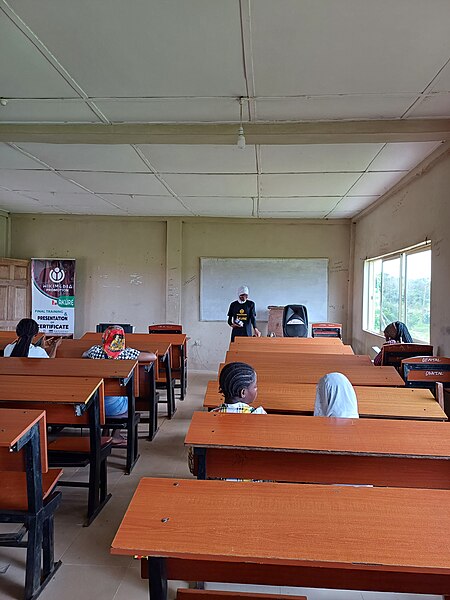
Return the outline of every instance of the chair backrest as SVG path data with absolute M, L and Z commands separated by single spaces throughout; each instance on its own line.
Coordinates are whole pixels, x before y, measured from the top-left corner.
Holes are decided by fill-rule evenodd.
M 148 332 L 151 334 L 158 334 L 162 333 L 175 334 L 182 333 L 182 325 L 172 324 L 156 324 L 148 326 Z
M 406 386 L 411 387 L 423 387 L 433 389 L 435 382 L 441 382 L 446 387 L 450 387 L 450 358 L 433 356 L 420 357 L 410 358 L 402 360 L 402 365 Z
M 394 366 L 400 373 L 403 377 L 402 364 L 402 360 L 415 357 L 424 357 L 433 356 L 433 346 L 424 344 L 406 343 L 397 343 L 393 344 L 387 344 L 382 347 L 381 352 L 381 366 Z
M 306 305 L 288 305 L 284 307 L 283 316 L 283 337 L 307 337 L 308 333 L 308 318 Z
M 125 333 L 134 333 L 134 328 L 135 327 L 130 324 L 126 324 L 120 323 L 114 322 L 116 323 L 99 323 L 96 327 L 96 332 L 98 333 L 102 333 L 110 326 L 117 325 L 123 328 Z
M 342 324 L 336 323 L 314 323 L 311 325 L 312 337 L 337 337 L 342 339 Z

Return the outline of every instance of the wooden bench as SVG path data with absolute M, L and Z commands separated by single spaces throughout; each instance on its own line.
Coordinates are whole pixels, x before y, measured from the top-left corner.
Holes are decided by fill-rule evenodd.
M 381 366 L 394 366 L 404 378 L 404 374 L 402 370 L 402 360 L 414 357 L 431 356 L 433 355 L 433 346 L 425 344 L 403 343 L 397 343 L 393 344 L 386 344 L 382 346 L 381 353 Z
M 328 366 L 329 372 L 339 370 L 340 367 L 347 366 L 365 366 L 369 367 L 374 366 L 368 355 L 340 354 L 307 353 L 303 352 L 277 351 L 274 352 L 265 350 L 252 352 L 245 350 L 233 350 L 226 353 L 225 363 L 237 361 L 247 362 L 252 365 L 275 367 L 282 369 L 286 369 L 311 366 Z
M 47 456 L 45 411 L 36 410 L 0 409 L 0 523 L 20 523 L 24 525 L 17 532 L 0 534 L 0 546 L 26 548 L 25 584 L 24 599 L 29 600 L 36 598 L 52 578 L 61 563 L 54 563 L 54 526 L 53 516 L 60 503 L 62 493 L 53 491 L 63 472 L 59 469 L 48 469 Z M 27 533 L 27 542 L 22 541 Z
M 234 478 L 300 483 L 345 484 L 450 489 L 450 422 L 440 422 L 364 419 L 344 419 L 304 416 L 230 414 L 195 412 L 184 442 L 193 448 L 196 458 L 198 478 Z
M 46 411 L 48 424 L 79 427 L 86 427 L 89 431 L 89 439 L 78 436 L 71 438 L 64 437 L 65 444 L 71 444 L 71 450 L 76 450 L 77 465 L 89 465 L 89 482 L 63 481 L 59 482 L 60 486 L 86 487 L 88 491 L 87 524 L 90 524 L 112 495 L 107 494 L 106 465 L 107 456 L 111 453 L 111 439 L 102 440 L 100 425 L 104 423 L 104 392 L 103 379 L 97 378 L 32 375 L 0 375 L 0 407 L 12 408 L 37 409 Z M 58 440 L 49 445 L 50 463 L 54 466 L 65 466 L 74 465 L 75 456 L 68 456 L 64 448 L 58 448 Z M 32 364 L 31 371 L 39 372 L 39 363 L 55 363 L 56 361 L 46 359 L 4 358 L 0 360 L 0 368 L 5 361 L 14 370 L 18 370 L 18 363 Z
M 138 486 L 111 546 L 111 554 L 141 557 L 142 575 L 148 578 L 151 600 L 167 600 L 167 580 L 226 582 L 447 595 L 450 591 L 450 556 L 448 550 L 448 531 L 450 527 L 450 491 L 442 490 L 263 483 L 143 478 Z
M 313 338 L 297 338 L 275 337 L 236 337 L 234 341 L 230 344 L 234 344 L 237 346 L 250 344 L 255 345 L 287 345 L 295 347 L 295 346 L 310 345 L 319 345 L 338 346 L 343 344 L 342 340 L 338 338 L 327 338 L 323 339 Z
M 342 338 L 342 324 L 338 323 L 324 322 L 319 323 L 312 323 L 311 326 L 312 338 L 318 338 Z
M 342 344 L 338 345 L 326 345 L 312 344 L 296 345 L 274 344 L 238 344 L 230 343 L 229 350 L 231 352 L 239 353 L 243 352 L 260 353 L 270 353 L 274 354 L 287 353 L 294 355 L 304 354 L 313 355 L 321 354 L 322 355 L 353 355 L 354 353 L 351 346 Z
M 280 368 L 279 366 L 254 360 L 252 365 L 256 372 L 258 377 L 258 384 L 264 381 L 284 383 L 317 383 L 321 377 L 335 370 L 331 368 L 331 365 L 309 364 L 302 367 L 301 365 L 289 365 L 289 368 Z M 353 385 L 378 386 L 404 386 L 404 381 L 394 367 L 357 366 L 339 366 L 338 371 L 346 376 Z M 219 370 L 224 366 L 221 363 Z
M 446 420 L 446 415 L 429 390 L 397 387 L 355 386 L 360 417 L 399 419 Z M 258 379 L 258 396 L 252 406 L 263 406 L 267 412 L 277 414 L 313 415 L 316 390 L 316 384 L 277 383 Z M 223 396 L 218 392 L 218 381 L 208 381 L 203 407 L 210 410 L 220 405 L 223 401 Z

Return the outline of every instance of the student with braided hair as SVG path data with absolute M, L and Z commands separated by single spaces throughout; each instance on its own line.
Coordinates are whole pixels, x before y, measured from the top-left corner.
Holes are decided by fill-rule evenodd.
M 39 328 L 38 324 L 35 320 L 28 318 L 24 318 L 16 325 L 16 333 L 19 338 L 4 348 L 4 357 L 20 357 L 43 358 L 54 358 L 58 347 L 61 342 L 61 338 L 48 338 L 46 341 L 44 336 L 40 341 L 44 344 L 44 347 L 32 344 L 32 340 L 39 332 Z
M 254 408 L 250 406 L 256 398 L 257 394 L 257 378 L 255 370 L 248 364 L 241 362 L 233 362 L 225 365 L 222 369 L 219 376 L 219 391 L 224 395 L 224 401 L 215 411 L 219 412 L 238 413 L 266 414 L 266 411 L 261 407 Z

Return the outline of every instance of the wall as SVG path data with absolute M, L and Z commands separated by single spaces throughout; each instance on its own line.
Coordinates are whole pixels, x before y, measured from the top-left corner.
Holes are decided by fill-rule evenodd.
M 132 322 L 138 331 L 145 331 L 149 323 L 181 320 L 189 338 L 190 368 L 215 370 L 224 357 L 231 333 L 224 314 L 223 322 L 199 322 L 199 256 L 224 257 L 329 257 L 329 319 L 347 324 L 349 279 L 350 226 L 348 221 L 262 221 L 219 219 L 174 219 L 126 218 L 78 216 L 12 215 L 11 239 L 11 256 L 15 258 L 46 257 L 72 257 L 77 259 L 77 290 L 76 335 L 80 335 L 102 321 Z M 192 346 L 195 340 L 200 340 L 200 346 Z
M 226 322 L 226 315 L 223 316 L 223 322 L 200 322 L 199 317 L 199 293 L 200 257 L 306 257 L 322 257 L 329 258 L 329 320 L 347 324 L 347 304 L 350 227 L 349 222 L 327 221 L 319 223 L 307 222 L 298 222 L 263 221 L 253 222 L 223 219 L 219 221 L 188 221 L 183 225 L 182 302 L 182 323 L 192 339 L 190 347 L 190 363 L 192 368 L 216 370 L 218 365 L 223 359 L 230 340 L 230 329 Z M 200 341 L 200 346 L 192 346 L 195 340 Z M 261 327 L 263 335 L 266 331 L 266 323 Z M 230 297 L 230 302 L 236 298 Z
M 353 347 L 357 353 L 368 353 L 374 344 L 380 346 L 384 338 L 362 331 L 362 304 L 364 259 L 399 250 L 428 239 L 432 240 L 431 326 L 431 342 L 441 355 L 450 356 L 450 238 L 449 234 L 450 216 L 450 158 L 448 154 L 426 172 L 414 179 L 402 189 L 357 222 L 354 234 L 355 243 L 354 254 L 354 279 L 353 296 L 355 300 L 353 308 Z
M 49 257 L 77 258 L 76 298 L 76 337 L 93 328 L 99 322 L 130 322 L 135 325 L 138 331 L 145 331 L 149 323 L 165 321 L 165 306 L 166 274 L 165 259 L 166 227 L 164 222 L 140 218 L 119 219 L 103 217 L 78 216 L 13 215 L 11 230 L 11 256 L 15 258 Z

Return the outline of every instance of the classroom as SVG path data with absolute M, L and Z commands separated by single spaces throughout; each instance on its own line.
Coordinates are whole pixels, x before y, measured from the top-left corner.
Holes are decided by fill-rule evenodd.
M 42 259 L 61 266 L 75 259 L 74 328 L 45 366 L 32 369 L 24 358 L 0 357 L 0 428 L 18 408 L 29 412 L 22 446 L 0 437 L 0 472 L 15 472 L 21 460 L 8 456 L 41 444 L 43 485 L 55 473 L 46 510 L 54 510 L 55 560 L 63 564 L 29 577 L 48 579 L 38 598 L 147 599 L 164 598 L 167 573 L 170 598 L 215 600 L 211 590 L 282 598 L 373 600 L 450 596 L 450 543 L 443 537 L 450 494 L 444 467 L 448 458 L 445 437 L 449 405 L 450 297 L 450 3 L 440 0 L 277 0 L 156 0 L 150 1 L 0 0 L 0 350 L 16 339 L 15 328 L 20 319 L 32 316 L 31 262 Z M 240 514 L 274 514 L 266 504 L 272 493 L 275 502 L 299 509 L 306 532 L 317 504 L 335 502 L 343 523 L 324 515 L 320 531 L 295 542 L 286 515 L 251 532 L 229 519 L 222 524 L 223 554 L 208 561 L 207 550 L 187 561 L 181 550 L 169 555 L 149 551 L 179 521 L 192 535 L 183 551 L 213 530 L 232 497 Z M 402 526 L 436 542 L 436 552 L 399 555 L 390 575 L 360 565 L 378 561 L 376 543 L 358 549 L 345 531 L 347 505 L 363 522 L 380 511 L 380 538 L 396 527 L 381 520 L 396 500 L 417 509 L 417 521 L 405 510 Z M 354 429 L 373 444 L 353 452 L 336 434 L 313 413 L 316 385 L 322 374 L 343 371 L 356 390 L 360 417 Z M 390 322 L 406 322 L 415 343 L 428 346 L 442 373 L 429 389 L 408 386 L 393 366 L 374 367 L 372 362 L 385 341 L 383 331 Z M 258 405 L 269 413 L 262 429 L 249 433 L 252 416 L 211 413 L 224 400 L 218 391 L 219 371 L 232 361 L 248 362 L 258 374 Z M 291 344 L 269 338 L 268 305 L 307 304 L 310 342 Z M 0 494 L 0 599 L 24 598 L 25 548 L 3 546 L 1 534 L 9 531 Z M 95 329 L 101 323 L 134 327 L 125 344 L 139 351 L 132 361 L 81 361 L 82 354 L 102 339 Z M 261 338 L 231 342 L 227 311 L 242 286 L 248 286 Z M 150 496 L 142 543 L 125 548 L 127 522 L 123 520 L 137 487 Z M 116 430 L 105 414 L 105 396 L 128 396 L 128 414 L 120 421 L 126 449 L 104 444 L 100 429 Z M 340 344 L 311 338 L 314 321 L 341 324 Z M 309 565 L 318 551 L 311 539 L 329 536 L 326 560 L 335 566 Z M 251 555 L 257 534 L 272 542 L 271 558 Z M 198 495 L 199 522 L 177 509 L 195 498 L 200 485 L 208 492 Z M 149 334 L 149 325 L 182 325 L 180 332 Z M 249 563 L 242 581 L 233 581 L 232 567 Z M 83 452 L 68 439 L 84 438 L 84 466 L 75 461 Z M 228 550 L 244 531 L 241 556 Z M 50 539 L 52 518 L 43 522 L 44 539 Z M 90 490 L 69 486 L 80 478 Z M 56 464 L 57 451 L 67 457 Z

